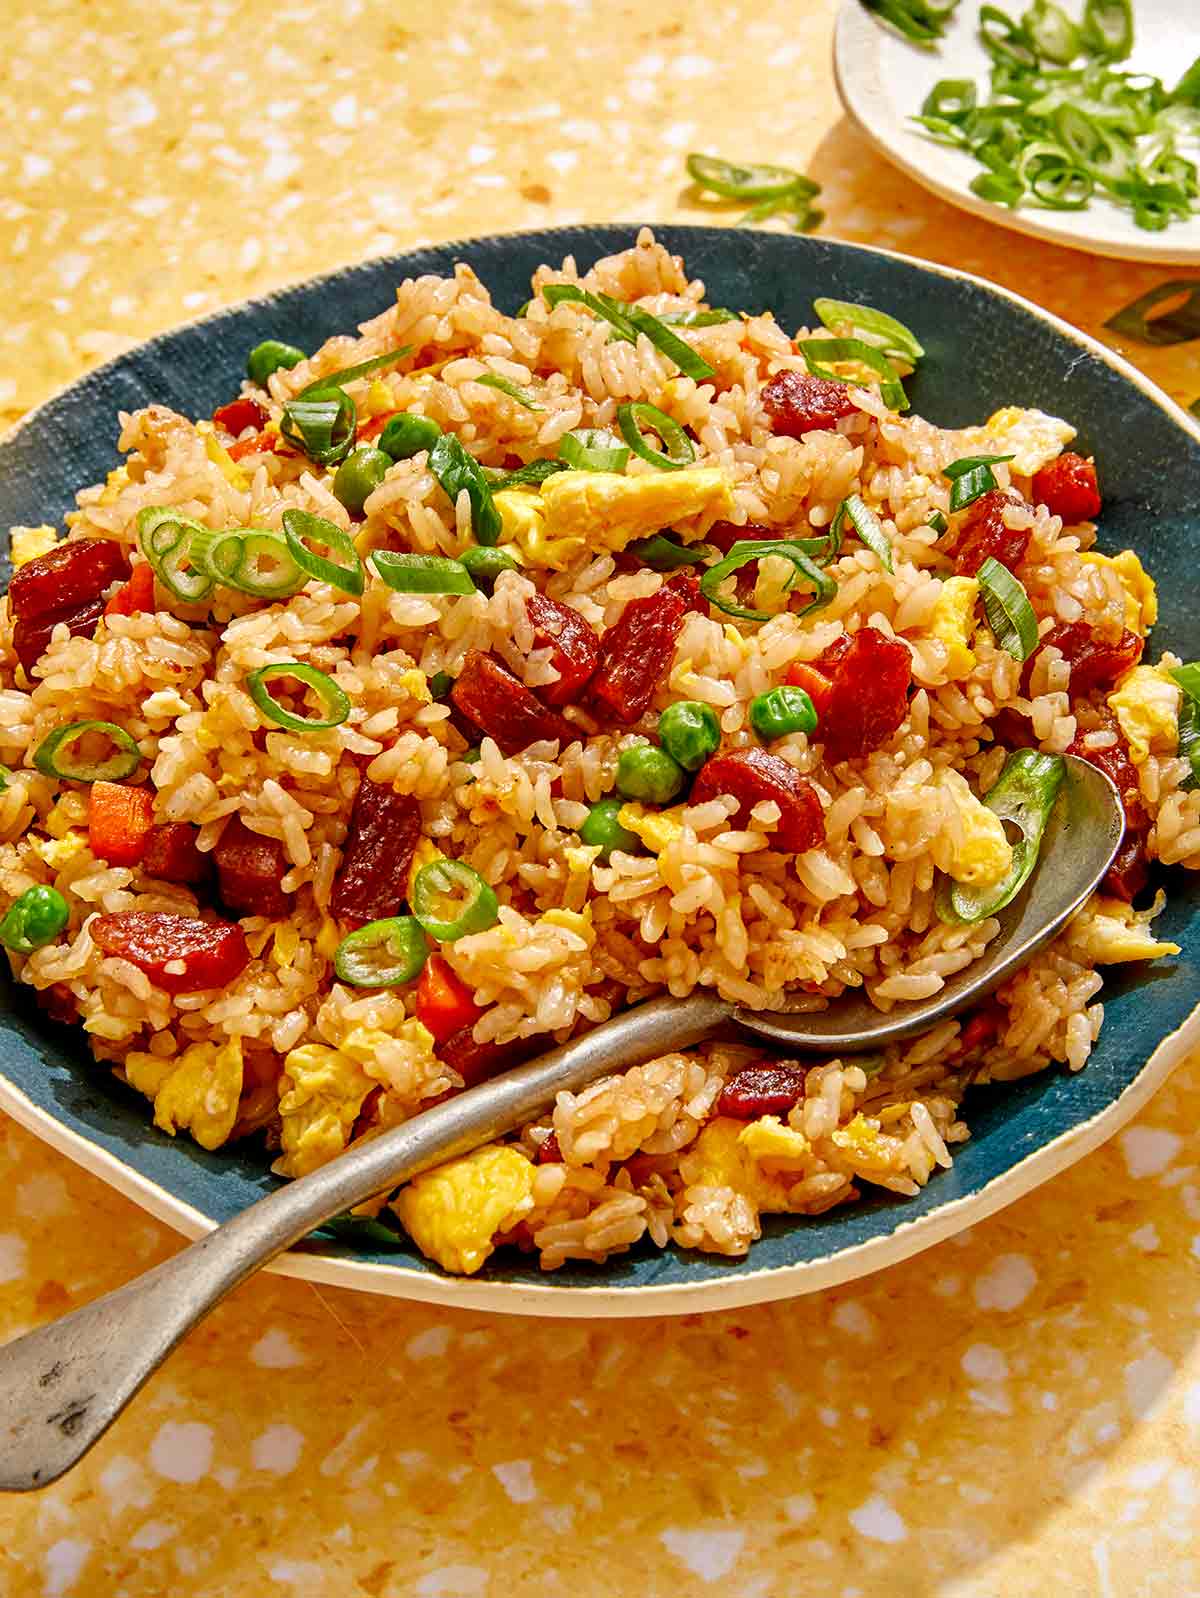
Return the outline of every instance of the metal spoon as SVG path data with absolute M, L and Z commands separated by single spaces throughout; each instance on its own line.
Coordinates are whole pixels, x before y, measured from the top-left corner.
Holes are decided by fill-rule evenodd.
M 281 1187 L 133 1282 L 0 1348 L 0 1491 L 40 1489 L 63 1474 L 87 1452 L 176 1345 L 220 1300 L 261 1266 L 332 1217 L 448 1159 L 484 1144 L 534 1119 L 562 1091 L 577 1091 L 602 1075 L 697 1043 L 731 1026 L 786 1045 L 791 1052 L 828 1055 L 873 1049 L 920 1031 L 984 998 L 1053 936 L 1084 903 L 1112 861 L 1124 833 L 1119 795 L 1108 778 L 1086 762 L 1067 756 L 1067 771 L 1034 874 L 1018 898 L 1001 914 L 1002 929 L 981 958 L 930 1000 L 903 1004 L 884 1015 L 863 997 L 846 996 L 820 1012 L 755 1014 L 706 993 L 647 1001 L 536 1060 L 439 1104 L 305 1177 Z

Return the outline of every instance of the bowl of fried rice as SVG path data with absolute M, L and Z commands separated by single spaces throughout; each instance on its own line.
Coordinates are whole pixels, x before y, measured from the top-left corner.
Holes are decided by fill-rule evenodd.
M 195 1235 L 388 1128 L 651 997 L 707 989 L 750 1009 L 821 1008 L 854 990 L 880 1010 L 931 997 L 985 952 L 1030 868 L 1069 753 L 1103 769 L 1123 798 L 1126 839 L 1099 891 L 1064 931 L 982 1005 L 876 1054 L 793 1060 L 746 1039 L 717 1041 L 610 1074 L 518 1130 L 332 1223 L 276 1267 L 324 1281 L 467 1305 L 553 1314 L 656 1313 L 786 1297 L 908 1256 L 1017 1197 L 1112 1135 L 1196 1041 L 1200 804 L 1200 630 L 1189 598 L 1200 517 L 1200 433 L 1180 409 L 1104 348 L 1024 301 L 967 275 L 857 246 L 722 229 L 577 227 L 441 246 L 367 264 L 222 312 L 130 351 L 32 413 L 0 447 L 0 526 L 11 529 L 0 621 L 0 936 L 11 972 L 0 1030 L 0 1107 L 181 1230 Z

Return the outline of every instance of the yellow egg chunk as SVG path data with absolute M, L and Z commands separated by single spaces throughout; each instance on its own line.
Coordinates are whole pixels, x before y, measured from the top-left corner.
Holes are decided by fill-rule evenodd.
M 1079 557 L 1086 563 L 1112 570 L 1117 577 L 1125 594 L 1124 626 L 1144 638 L 1157 621 L 1158 609 L 1156 586 L 1153 580 L 1144 569 L 1137 554 L 1131 550 L 1124 550 L 1113 558 L 1093 551 L 1085 553 Z
M 789 1181 L 764 1170 L 742 1139 L 747 1123 L 730 1117 L 718 1116 L 707 1123 L 697 1140 L 682 1154 L 680 1170 L 688 1186 L 728 1187 L 749 1199 L 760 1211 L 787 1212 L 789 1205 Z
M 210 461 L 217 466 L 231 486 L 241 492 L 249 491 L 250 479 L 232 458 L 216 436 L 211 423 L 199 421 L 196 425 L 196 431 L 204 438 L 206 452 Z
M 58 529 L 52 526 L 43 525 L 35 527 L 14 526 L 10 533 L 10 562 L 14 571 L 28 562 L 49 552 L 58 543 Z
M 501 518 L 504 543 L 515 547 L 525 565 L 537 569 L 563 570 L 584 546 L 583 536 L 549 540 L 545 514 L 540 494 L 522 489 L 508 489 L 495 493 L 493 502 Z
M 421 869 L 439 859 L 443 858 L 441 850 L 429 839 L 423 836 L 417 842 L 409 869 L 406 888 L 406 897 L 410 905 L 413 898 L 415 879 Z
M 1008 406 L 993 413 L 981 431 L 996 453 L 1013 454 L 1010 469 L 1015 476 L 1031 476 L 1058 457 L 1065 445 L 1075 437 L 1076 429 L 1066 422 L 1039 410 Z
M 975 668 L 977 658 L 971 646 L 975 630 L 975 613 L 979 590 L 978 580 L 974 577 L 956 576 L 944 581 L 929 622 L 931 634 L 947 646 L 947 678 L 952 681 L 963 679 Z
M 781 1163 L 803 1161 L 811 1152 L 811 1146 L 804 1134 L 784 1124 L 779 1116 L 767 1115 L 746 1125 L 739 1139 L 740 1144 L 753 1159 Z
M 478 1270 L 494 1250 L 495 1235 L 509 1230 L 533 1208 L 534 1166 L 514 1148 L 490 1145 L 416 1177 L 399 1193 L 391 1206 L 422 1253 L 451 1273 L 469 1275 Z
M 1012 848 L 1006 837 L 999 817 L 976 797 L 961 774 L 946 767 L 938 774 L 937 785 L 951 798 L 960 826 L 939 840 L 935 855 L 935 863 L 957 882 L 977 887 L 987 887 L 999 882 L 1012 867 Z
M 1100 964 L 1108 964 L 1155 959 L 1181 952 L 1177 943 L 1156 941 L 1150 930 L 1150 924 L 1165 904 L 1165 896 L 1161 892 L 1148 910 L 1138 911 L 1131 904 L 1112 897 L 1097 895 L 1070 924 L 1064 936 L 1074 957 Z
M 30 847 L 49 866 L 56 871 L 87 847 L 87 834 L 77 830 L 72 830 L 57 838 L 51 837 L 40 839 L 34 835 L 29 838 Z
M 125 1057 L 125 1073 L 130 1084 L 154 1100 L 154 1124 L 172 1137 L 178 1129 L 189 1130 L 200 1146 L 213 1151 L 227 1140 L 236 1120 L 243 1080 L 242 1046 L 240 1040 L 234 1039 L 224 1045 L 197 1042 L 180 1055 L 166 1060 L 136 1051 Z
M 627 830 L 634 833 L 654 854 L 658 854 L 682 836 L 681 807 L 666 811 L 648 811 L 635 801 L 623 805 L 618 813 L 618 823 Z
M 286 1055 L 280 1085 L 281 1144 L 283 1152 L 273 1168 L 279 1175 L 298 1176 L 306 1174 L 332 1159 L 346 1147 L 351 1131 L 365 1098 L 375 1084 L 358 1062 L 340 1050 L 320 1044 L 308 1044 L 293 1049 Z
M 1126 672 L 1107 699 L 1108 706 L 1113 711 L 1129 745 L 1130 757 L 1134 765 L 1142 765 L 1151 754 L 1171 755 L 1176 751 L 1178 740 L 1178 719 L 1181 689 L 1161 668 L 1139 665 Z
M 621 473 L 570 471 L 557 474 L 542 483 L 541 496 L 548 538 L 579 537 L 592 548 L 620 552 L 631 541 L 671 526 L 685 543 L 699 540 L 715 520 L 728 516 L 734 506 L 729 483 L 718 468 L 686 468 L 675 471 L 661 471 L 633 476 Z

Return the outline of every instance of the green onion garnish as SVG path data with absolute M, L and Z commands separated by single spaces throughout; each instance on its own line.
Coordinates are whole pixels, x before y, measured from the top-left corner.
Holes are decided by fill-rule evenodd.
M 626 546 L 626 551 L 652 570 L 661 572 L 672 571 L 681 567 L 704 564 L 712 552 L 708 545 L 685 546 L 669 535 L 661 533 L 633 541 Z
M 568 462 L 562 459 L 538 459 L 510 472 L 484 467 L 484 475 L 493 493 L 524 486 L 537 486 L 556 473 L 570 469 Z
M 792 564 L 794 571 L 786 586 L 789 592 L 801 578 L 812 586 L 815 594 L 809 604 L 796 614 L 801 617 L 829 604 L 837 592 L 837 584 L 795 540 L 750 540 L 736 542 L 727 556 L 704 573 L 700 585 L 702 595 L 724 613 L 749 620 L 766 621 L 771 619 L 769 613 L 746 608 L 719 594 L 721 584 L 742 566 L 772 556 L 780 556 Z
M 602 429 L 581 429 L 566 433 L 559 442 L 559 454 L 563 462 L 575 469 L 618 473 L 625 470 L 631 450 L 612 434 Z
M 988 622 L 999 646 L 1019 661 L 1027 659 L 1038 646 L 1039 637 L 1037 619 L 1023 586 L 1004 565 L 989 555 L 979 569 L 978 580 Z
M 476 870 L 462 861 L 441 859 L 429 863 L 419 870 L 413 883 L 412 906 L 414 914 L 424 931 L 439 942 L 453 941 L 465 936 L 487 930 L 499 920 L 497 895 Z
M 890 541 L 875 513 L 868 507 L 859 495 L 855 494 L 842 501 L 835 516 L 830 534 L 840 534 L 844 529 L 844 523 L 848 520 L 854 528 L 863 544 L 877 556 L 885 570 L 891 574 L 894 570 L 893 555 Z
M 494 547 L 472 546 L 461 553 L 460 561 L 476 587 L 490 592 L 497 578 L 505 570 L 519 570 L 519 563 L 507 551 Z
M 342 388 L 324 387 L 319 389 L 306 389 L 301 396 L 289 401 L 284 406 L 280 424 L 282 436 L 318 464 L 335 465 L 349 453 L 356 435 L 357 414 L 354 402 Z
M 677 422 L 655 406 L 644 402 L 623 403 L 617 410 L 618 426 L 622 436 L 632 451 L 644 460 L 660 469 L 679 469 L 695 461 L 695 451 L 692 441 Z M 647 440 L 642 425 L 657 434 L 664 447 L 664 451 L 656 450 Z
M 381 579 L 396 592 L 403 593 L 468 595 L 477 591 L 465 566 L 460 561 L 447 557 L 421 553 L 402 553 L 380 550 L 371 555 L 371 561 Z
M 412 346 L 403 346 L 317 379 L 304 388 L 297 397 L 301 399 L 335 388 L 343 388 L 348 384 L 372 373 L 394 364 L 412 352 Z
M 0 921 L 0 945 L 19 955 L 28 955 L 54 941 L 69 921 L 69 907 L 63 895 L 54 888 L 46 885 L 35 885 L 19 895 Z
M 715 376 L 714 368 L 658 318 L 650 313 L 637 307 L 630 307 L 627 312 L 629 323 L 639 332 L 645 335 L 656 348 L 676 365 L 683 374 L 698 382 L 702 382 Z
M 275 599 L 293 594 L 305 585 L 307 574 L 295 558 L 284 536 L 273 531 L 249 528 L 214 532 L 204 528 L 192 537 L 191 556 L 194 564 L 204 570 L 214 581 L 258 598 Z
M 1183 789 L 1190 790 L 1200 787 L 1200 663 L 1192 662 L 1171 670 L 1170 675 L 1179 685 L 1182 691 L 1178 716 L 1178 753 L 1188 762 L 1190 770 L 1182 785 Z
M 934 530 L 939 536 L 947 531 L 948 523 L 946 516 L 939 510 L 935 509 L 928 517 L 926 524 Z
M 535 400 L 529 391 L 512 381 L 498 374 L 490 372 L 475 379 L 482 386 L 489 387 L 503 393 L 530 411 L 540 411 L 545 408 Z
M 636 343 L 636 334 L 625 313 L 626 308 L 608 296 L 591 292 L 573 284 L 551 284 L 543 287 L 542 294 L 547 303 L 552 308 L 563 302 L 580 303 L 613 326 L 617 339 L 632 343 Z
M 1200 280 L 1170 280 L 1155 287 L 1112 316 L 1103 326 L 1109 329 L 1151 346 L 1163 347 L 1200 338 Z M 1187 296 L 1180 305 L 1156 318 L 1151 314 L 1158 305 L 1176 298 L 1182 294 Z
M 142 758 L 138 745 L 125 729 L 109 721 L 89 719 L 64 724 L 56 728 L 40 743 L 33 756 L 34 767 L 45 776 L 84 783 L 124 781 L 137 770 Z M 106 758 L 85 758 L 73 747 L 87 736 L 103 739 L 112 747 Z
M 429 947 L 423 929 L 414 916 L 399 916 L 369 922 L 349 934 L 342 940 L 334 954 L 334 969 L 339 980 L 353 986 L 378 988 L 400 986 L 416 980 L 428 957 Z
M 1130 52 L 1133 42 L 1133 19 L 1130 0 L 1086 0 L 1081 26 L 1082 37 L 1093 52 L 1114 61 L 1124 59 Z
M 829 362 L 862 364 L 878 374 L 880 396 L 889 408 L 898 411 L 907 410 L 909 402 L 904 388 L 894 368 L 880 350 L 858 338 L 807 339 L 798 346 L 810 372 L 817 376 L 844 384 L 855 381 L 831 369 Z
M 434 702 L 442 702 L 447 698 L 454 684 L 454 677 L 446 671 L 440 670 L 428 677 L 427 684 Z
M 339 725 L 347 719 L 351 706 L 348 696 L 327 674 L 307 664 L 292 661 L 269 664 L 249 673 L 246 679 L 248 692 L 261 713 L 270 720 L 293 732 L 309 732 L 327 730 Z M 271 693 L 267 683 L 280 678 L 293 679 L 313 691 L 325 713 L 323 717 L 307 717 L 294 714 L 279 703 Z
M 974 887 L 945 878 L 940 882 L 934 903 L 940 920 L 947 923 L 975 923 L 998 913 L 1014 898 L 1027 881 L 1037 860 L 1044 831 L 1055 804 L 1065 771 L 1063 757 L 1041 753 L 1033 749 L 1022 749 L 1010 754 L 999 778 L 982 802 L 1002 820 L 1012 823 L 1022 835 L 1013 846 L 1011 868 L 999 882 L 986 887 Z
M 343 592 L 357 596 L 362 594 L 364 587 L 363 565 L 352 539 L 345 531 L 326 519 L 301 510 L 290 510 L 283 513 L 282 522 L 288 547 L 297 565 L 310 577 L 327 583 Z M 331 555 L 341 556 L 340 560 L 329 559 L 316 553 L 309 547 L 310 543 L 326 546 Z
M 137 533 L 139 546 L 154 571 L 156 577 L 174 597 L 185 603 L 193 604 L 204 600 L 212 593 L 214 578 L 192 560 L 192 544 L 195 537 L 208 532 L 201 524 L 169 507 L 147 507 L 138 512 Z
M 473 531 L 477 544 L 496 545 L 502 530 L 502 519 L 493 502 L 491 488 L 478 461 L 468 451 L 455 434 L 443 432 L 429 452 L 428 465 L 454 507 L 460 493 L 465 489 L 469 498 Z
M 1023 26 L 1037 55 L 1058 65 L 1067 66 L 1079 52 L 1081 41 L 1080 30 L 1053 0 L 1034 0 L 1023 18 Z
M 659 321 L 670 326 L 680 326 L 692 328 L 703 328 L 733 322 L 738 322 L 742 319 L 739 314 L 722 306 L 706 309 L 660 312 L 658 316 Z
M 898 357 L 912 363 L 922 358 L 926 352 L 914 334 L 905 325 L 889 315 L 869 307 L 822 297 L 814 300 L 814 308 L 823 325 L 831 329 L 849 325 L 863 341 L 872 343 L 886 356 Z
M 996 489 L 998 485 L 992 466 L 1016 458 L 1010 455 L 984 455 L 960 458 L 944 467 L 941 475 L 951 481 L 950 509 L 952 513 L 963 510 L 983 495 Z

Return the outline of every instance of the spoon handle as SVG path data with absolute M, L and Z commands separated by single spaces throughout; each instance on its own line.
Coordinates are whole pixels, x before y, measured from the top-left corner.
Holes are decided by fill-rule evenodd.
M 708 1037 L 730 1018 L 731 1006 L 709 995 L 695 994 L 686 1000 L 656 999 L 628 1011 L 543 1056 L 430 1109 L 295 1182 L 282 1186 L 149 1272 L 60 1319 L 32 1331 L 0 1349 L 0 1491 L 38 1489 L 59 1477 L 88 1451 L 176 1345 L 223 1297 L 263 1264 L 337 1214 L 453 1156 L 467 1152 L 530 1121 L 562 1091 L 576 1091 L 612 1069 L 638 1064 Z

